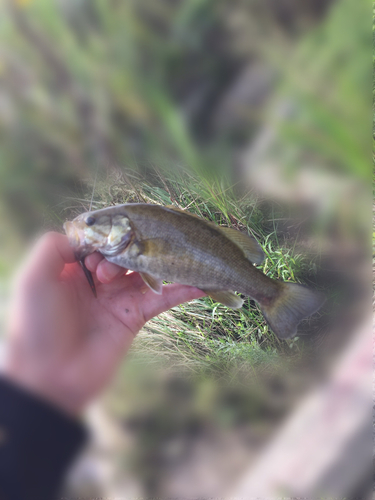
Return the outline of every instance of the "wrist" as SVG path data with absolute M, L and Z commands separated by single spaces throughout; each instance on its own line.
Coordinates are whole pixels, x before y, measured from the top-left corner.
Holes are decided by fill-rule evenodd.
M 25 366 L 22 367 L 8 360 L 1 371 L 1 375 L 20 388 L 26 391 L 31 395 L 55 407 L 55 408 L 72 417 L 78 416 L 83 410 L 82 398 L 74 391 L 64 388 L 62 383 L 57 383 L 51 376 L 36 369 L 29 369 Z

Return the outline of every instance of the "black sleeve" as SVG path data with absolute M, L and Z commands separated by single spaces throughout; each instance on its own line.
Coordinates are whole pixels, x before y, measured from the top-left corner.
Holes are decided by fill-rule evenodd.
M 47 403 L 36 398 L 11 383 L 4 378 L 0 377 L 0 500 L 53 500 L 57 497 L 65 472 L 76 454 L 83 444 L 87 436 L 85 429 L 79 422 L 65 415 Z

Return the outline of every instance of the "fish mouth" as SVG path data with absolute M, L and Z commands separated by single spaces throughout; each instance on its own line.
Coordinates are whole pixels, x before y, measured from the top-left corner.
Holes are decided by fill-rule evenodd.
M 84 272 L 86 278 L 93 293 L 95 297 L 96 299 L 97 297 L 97 295 L 96 288 L 92 273 L 88 269 L 85 264 L 84 258 L 82 258 L 78 260 Z
M 94 251 L 88 248 L 81 245 L 81 240 L 78 228 L 71 222 L 64 222 L 63 227 L 68 238 L 71 246 L 74 250 L 74 254 L 76 259 L 80 264 L 82 268 L 86 278 L 95 297 L 97 297 L 96 289 L 92 273 L 88 269 L 85 264 L 85 257 Z
M 66 234 L 69 240 L 70 245 L 75 249 L 79 247 L 80 245 L 80 238 L 77 230 L 75 226 L 72 222 L 68 221 L 63 224 L 63 227 Z
M 63 223 L 63 227 L 68 238 L 70 246 L 73 248 L 77 261 L 82 259 L 91 253 L 95 251 L 91 246 L 84 242 L 84 234 L 82 230 L 73 222 L 67 222 Z

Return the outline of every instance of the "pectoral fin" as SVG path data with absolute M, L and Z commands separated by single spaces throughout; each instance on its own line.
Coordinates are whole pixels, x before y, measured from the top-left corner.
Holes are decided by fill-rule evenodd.
M 141 276 L 144 281 L 149 287 L 154 292 L 159 295 L 162 294 L 162 280 L 161 280 L 150 275 L 146 273 L 140 273 Z
M 232 291 L 226 290 L 227 291 L 218 290 L 214 290 L 204 289 L 203 291 L 208 295 L 214 300 L 234 309 L 238 309 L 242 307 L 244 301 L 241 297 L 237 295 Z
M 170 254 L 171 250 L 171 244 L 166 240 L 162 238 L 154 238 L 150 239 L 144 240 L 137 242 L 137 246 L 139 253 L 147 257 L 155 257 L 161 255 L 165 255 Z

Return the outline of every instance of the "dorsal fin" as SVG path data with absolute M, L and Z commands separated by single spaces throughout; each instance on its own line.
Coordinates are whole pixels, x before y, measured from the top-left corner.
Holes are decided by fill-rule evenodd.
M 261 264 L 264 259 L 264 253 L 261 247 L 255 238 L 247 234 L 245 234 L 236 229 L 220 226 L 214 223 L 215 222 L 208 221 L 196 215 L 173 206 L 169 206 L 165 207 L 171 210 L 195 217 L 218 230 L 239 247 L 244 253 L 245 257 L 253 263 L 257 264 Z
M 261 247 L 255 238 L 249 235 L 243 233 L 238 230 L 230 228 L 219 226 L 215 226 L 228 238 L 240 248 L 242 249 L 247 259 L 256 264 L 261 264 L 264 259 L 264 253 Z
M 167 205 L 169 206 L 164 207 L 170 210 L 172 210 L 176 212 L 185 214 L 186 215 L 194 217 L 202 221 L 207 222 L 209 221 L 206 221 L 201 217 L 195 214 L 183 209 L 176 207 L 172 205 Z

